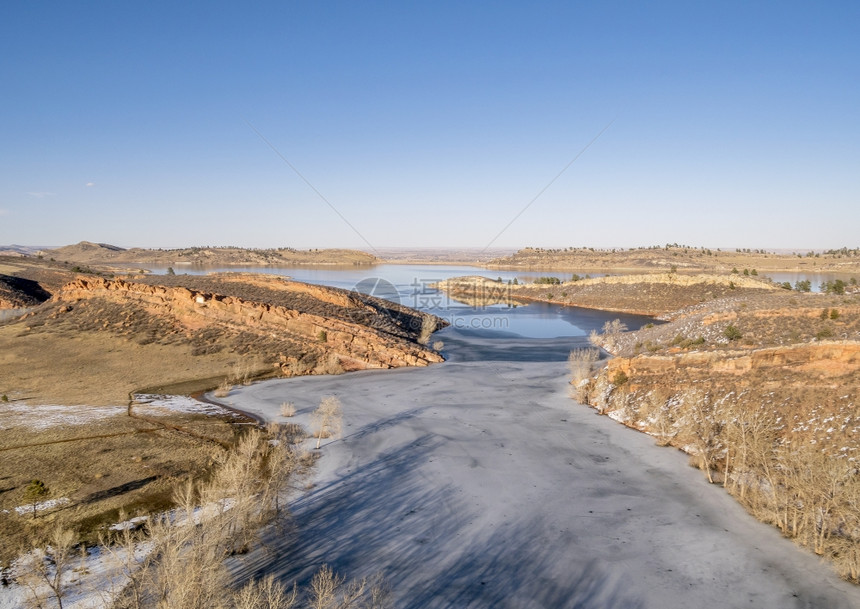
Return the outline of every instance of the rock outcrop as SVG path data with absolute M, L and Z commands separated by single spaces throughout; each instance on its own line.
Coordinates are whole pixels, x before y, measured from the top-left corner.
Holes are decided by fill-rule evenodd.
M 144 311 L 148 325 L 160 328 L 153 339 L 158 340 L 169 334 L 182 335 L 202 349 L 236 345 L 240 337 L 243 347 L 236 352 L 262 355 L 288 374 L 409 366 L 423 366 L 443 360 L 438 353 L 416 341 L 423 326 L 430 325 L 434 330 L 446 325 L 441 319 L 371 297 L 338 289 L 304 284 L 272 277 L 227 274 L 219 276 L 171 278 L 173 282 L 187 281 L 191 286 L 161 285 L 96 277 L 80 277 L 63 288 L 45 305 L 53 316 L 88 313 L 89 326 L 122 333 L 133 327 L 129 311 Z M 99 314 L 105 319 L 93 321 L 90 316 Z M 195 281 L 210 288 L 205 290 L 195 286 Z M 117 313 L 117 306 L 126 314 Z
M 621 371 L 629 378 L 638 380 L 682 372 L 686 374 L 706 376 L 716 374 L 743 375 L 749 373 L 769 373 L 775 375 L 784 370 L 805 371 L 817 377 L 833 378 L 856 372 L 860 366 L 860 342 L 850 341 L 828 341 L 770 348 L 682 352 L 666 355 L 641 355 L 634 357 L 616 357 L 607 362 L 607 372 L 611 378 Z

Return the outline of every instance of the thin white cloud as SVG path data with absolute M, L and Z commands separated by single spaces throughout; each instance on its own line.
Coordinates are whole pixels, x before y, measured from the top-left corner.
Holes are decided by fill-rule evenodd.
M 0 208 L 0 216 L 3 216 L 8 214 L 9 213 L 8 210 Z
M 90 182 L 86 183 L 87 188 L 88 187 L 92 187 L 95 186 L 95 183 L 93 182 Z
M 52 192 L 27 192 L 26 194 L 30 197 L 35 198 L 39 198 L 39 199 L 48 197 L 53 196 L 56 194 Z

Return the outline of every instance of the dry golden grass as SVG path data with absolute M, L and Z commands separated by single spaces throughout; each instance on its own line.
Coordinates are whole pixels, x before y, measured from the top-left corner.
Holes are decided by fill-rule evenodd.
M 240 356 L 223 352 L 192 356 L 190 345 L 177 343 L 168 345 L 153 343 L 142 345 L 132 339 L 123 339 L 106 332 L 80 332 L 72 326 L 61 325 L 52 332 L 43 332 L 36 328 L 28 330 L 25 323 L 0 325 L 0 394 L 6 394 L 10 399 L 52 404 L 124 405 L 128 403 L 130 393 L 145 388 L 156 389 L 196 380 L 196 387 L 187 386 L 187 390 L 211 388 L 224 378 L 232 375 Z
M 121 412 L 112 416 L 104 416 L 79 425 L 57 424 L 41 429 L 30 429 L 22 423 L 0 429 L 0 539 L 0 563 L 11 558 L 34 526 L 42 528 L 60 518 L 73 527 L 87 540 L 95 541 L 100 527 L 117 521 L 120 509 L 132 516 L 172 506 L 173 486 L 186 478 L 206 478 L 216 458 L 225 451 L 221 446 L 234 444 L 240 428 L 232 418 L 187 414 L 153 417 L 143 421 Z M 33 521 L 32 514 L 18 515 L 13 508 L 25 505 L 24 490 L 32 479 L 42 480 L 50 491 L 43 500 L 68 498 L 70 502 L 42 513 Z M 182 428 L 192 431 L 196 437 L 183 433 Z M 15 417 L 3 416 L 4 422 Z

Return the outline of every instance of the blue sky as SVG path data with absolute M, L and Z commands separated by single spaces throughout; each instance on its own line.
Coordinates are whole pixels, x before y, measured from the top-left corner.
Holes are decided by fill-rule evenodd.
M 134 246 L 238 245 L 252 247 L 485 246 L 609 124 L 609 128 L 491 245 L 504 247 L 635 246 L 675 242 L 712 247 L 820 248 L 860 246 L 860 4 L 771 2 L 535 3 L 489 2 L 306 2 L 236 3 L 12 2 L 0 6 L 0 244 L 60 245 L 87 240 Z M 257 133 L 255 129 L 354 226 L 354 232 Z

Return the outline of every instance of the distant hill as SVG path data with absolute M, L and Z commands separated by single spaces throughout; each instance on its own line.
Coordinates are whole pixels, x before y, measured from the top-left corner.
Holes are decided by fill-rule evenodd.
M 55 248 L 50 248 L 39 252 L 40 254 L 71 261 L 82 262 L 95 262 L 102 257 L 113 257 L 119 252 L 124 252 L 128 250 L 114 245 L 99 243 L 94 243 L 86 241 L 81 241 L 78 244 Z
M 0 245 L 0 255 L 21 255 L 26 256 L 35 254 L 42 250 L 49 249 L 47 246 L 28 246 L 12 244 L 13 245 Z
M 126 249 L 113 245 L 83 241 L 77 244 L 40 252 L 57 260 L 87 264 L 129 264 L 173 266 L 189 265 L 200 266 L 274 266 L 315 265 L 372 265 L 381 262 L 377 257 L 362 251 L 343 249 L 318 249 L 300 250 L 292 248 L 264 249 L 249 249 L 234 247 L 193 247 L 177 249 L 150 249 L 136 248 Z
M 822 272 L 851 273 L 860 271 L 860 249 L 843 249 L 820 252 L 801 250 L 790 253 L 777 253 L 772 251 L 743 249 L 723 250 L 672 244 L 664 246 L 604 249 L 577 247 L 552 249 L 536 248 L 525 248 L 509 256 L 497 258 L 486 263 L 488 268 L 511 269 L 529 269 L 579 271 L 637 271 L 660 272 L 673 269 L 690 272 L 729 272 L 733 269 L 781 272 Z

